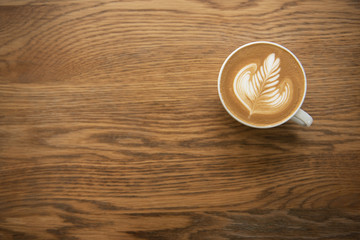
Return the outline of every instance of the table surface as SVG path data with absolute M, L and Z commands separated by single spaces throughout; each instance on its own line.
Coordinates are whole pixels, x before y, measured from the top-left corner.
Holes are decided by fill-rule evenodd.
M 213 239 L 360 239 L 360 1 L 240 1 L 202 0 L 76 1 L 0 0 L 0 239 L 155 239 Z M 240 45 L 257 40 L 266 40 L 282 44 L 298 56 L 306 71 L 308 79 L 308 91 L 303 107 L 315 120 L 308 129 L 289 122 L 279 127 L 265 130 L 248 128 L 233 120 L 222 107 L 217 94 L 217 79 L 219 70 L 225 58 Z

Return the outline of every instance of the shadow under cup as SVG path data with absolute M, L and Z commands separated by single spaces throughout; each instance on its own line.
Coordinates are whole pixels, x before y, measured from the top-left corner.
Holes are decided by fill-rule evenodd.
M 232 52 L 224 62 L 220 71 L 218 81 L 218 89 L 221 102 L 230 115 L 238 121 L 248 126 L 259 128 L 270 128 L 280 125 L 293 117 L 300 108 L 304 100 L 306 93 L 306 76 L 303 68 L 296 56 L 287 49 L 275 43 L 267 42 L 254 42 L 245 45 Z

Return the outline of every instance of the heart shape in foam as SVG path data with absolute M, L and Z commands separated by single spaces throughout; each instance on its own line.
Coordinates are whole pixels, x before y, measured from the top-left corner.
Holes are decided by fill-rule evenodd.
M 254 113 L 267 114 L 281 111 L 285 107 L 287 106 L 290 94 L 290 82 L 284 79 L 280 82 L 280 59 L 276 57 L 274 53 L 272 53 L 266 57 L 262 66 L 258 69 L 257 64 L 253 63 L 247 65 L 240 70 L 235 77 L 233 85 L 234 93 L 241 102 L 249 111 L 249 119 Z

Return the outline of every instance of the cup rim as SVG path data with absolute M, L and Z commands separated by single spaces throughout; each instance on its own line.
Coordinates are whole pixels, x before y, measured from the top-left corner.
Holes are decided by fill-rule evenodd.
M 223 63 L 218 76 L 218 94 L 221 102 L 226 111 L 236 120 L 241 123 L 249 127 L 264 129 L 276 127 L 281 125 L 290 120 L 298 111 L 301 107 L 304 101 L 306 95 L 307 89 L 307 79 L 304 68 L 298 58 L 288 49 L 280 44 L 268 41 L 255 41 L 243 45 L 234 50 L 225 60 Z M 294 113 L 289 116 L 282 121 L 278 123 L 272 125 L 262 126 L 258 126 L 247 123 L 236 117 L 227 107 L 223 99 L 221 94 L 220 87 L 221 77 L 224 69 L 227 63 L 231 57 L 243 48 L 252 45 L 256 44 L 260 44 L 263 43 L 276 46 L 286 51 L 292 55 L 297 62 L 301 68 L 302 72 L 304 76 L 305 84 L 304 89 L 304 93 L 301 102 L 298 107 L 294 112 Z

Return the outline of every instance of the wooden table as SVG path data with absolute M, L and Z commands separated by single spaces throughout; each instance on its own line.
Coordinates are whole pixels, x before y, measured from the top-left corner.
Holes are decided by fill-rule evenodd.
M 156 240 L 219 239 L 360 239 L 360 1 L 238 1 L 210 0 L 76 1 L 0 0 L 0 239 L 95 239 L 151 239 Z M 308 89 L 303 108 L 314 117 L 313 127 L 305 128 L 289 122 L 275 129 L 259 130 L 246 127 L 233 120 L 222 107 L 217 94 L 217 76 L 224 59 L 239 46 L 255 40 L 273 41 L 283 45 L 295 53 L 303 64 L 308 78 Z

